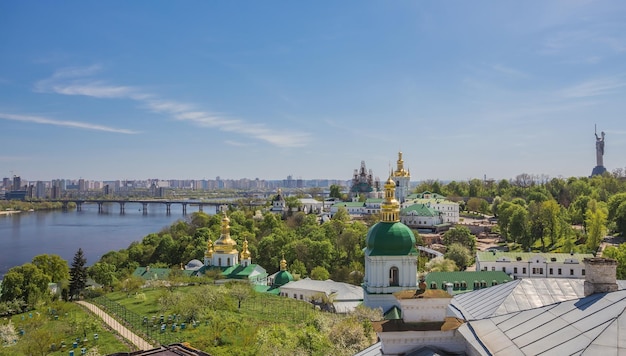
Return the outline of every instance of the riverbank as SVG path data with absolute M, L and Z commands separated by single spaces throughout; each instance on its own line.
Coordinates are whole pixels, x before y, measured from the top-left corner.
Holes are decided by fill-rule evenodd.
M 8 211 L 0 211 L 0 216 L 3 215 L 10 215 L 20 213 L 22 212 L 18 210 L 10 210 Z

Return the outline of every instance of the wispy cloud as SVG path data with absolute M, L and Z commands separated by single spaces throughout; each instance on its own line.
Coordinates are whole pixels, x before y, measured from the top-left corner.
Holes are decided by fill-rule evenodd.
M 0 156 L 0 162 L 12 162 L 19 161 L 24 159 L 24 157 L 12 156 Z
M 616 93 L 620 89 L 626 87 L 626 81 L 622 79 L 604 78 L 591 80 L 562 89 L 559 93 L 561 97 L 568 98 L 581 98 L 598 96 Z
M 139 132 L 126 129 L 114 128 L 112 127 L 83 122 L 56 120 L 40 116 L 22 115 L 16 114 L 0 113 L 0 119 L 41 124 L 59 126 L 82 129 L 127 134 L 135 134 Z
M 222 113 L 215 113 L 200 109 L 191 104 L 160 98 L 137 87 L 114 85 L 102 81 L 88 78 L 102 70 L 99 65 L 81 68 L 76 67 L 63 69 L 56 72 L 49 78 L 40 81 L 35 84 L 35 90 L 41 92 L 48 92 L 66 95 L 78 95 L 108 99 L 129 99 L 141 103 L 143 107 L 150 111 L 168 115 L 178 121 L 184 121 L 191 122 L 199 126 L 217 129 L 226 132 L 238 133 L 248 137 L 264 141 L 279 147 L 294 147 L 305 146 L 309 141 L 310 137 L 308 133 L 290 130 L 274 130 L 263 124 L 257 124 L 234 118 Z

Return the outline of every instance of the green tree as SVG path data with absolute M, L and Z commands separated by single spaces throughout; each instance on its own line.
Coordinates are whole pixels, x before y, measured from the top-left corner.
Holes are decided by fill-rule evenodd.
M 0 300 L 5 301 L 9 301 L 21 299 L 26 302 L 28 306 L 33 307 L 42 299 L 49 296 L 48 287 L 48 283 L 50 283 L 50 277 L 42 272 L 38 267 L 31 263 L 27 263 L 23 265 L 11 268 L 4 277 L 2 285 L 2 293 Z
M 620 280 L 626 279 L 626 243 L 621 243 L 618 247 L 612 246 L 608 246 L 603 252 L 603 257 L 615 259 L 618 262 L 616 272 L 617 279 Z
M 426 271 L 431 272 L 448 272 L 457 271 L 458 268 L 453 260 L 447 259 L 443 257 L 436 257 L 427 262 L 425 266 Z
M 331 198 L 342 199 L 342 192 L 343 188 L 342 186 L 333 184 L 333 185 L 330 186 L 330 190 L 329 197 Z
M 614 223 L 617 231 L 624 236 L 626 236 L 626 193 L 620 193 L 614 195 L 609 198 L 608 203 L 608 220 Z
M 97 283 L 107 287 L 111 287 L 116 283 L 117 279 L 115 275 L 116 271 L 116 266 L 112 265 L 105 262 L 97 262 L 92 266 L 88 268 L 88 275 Z
M 229 291 L 229 293 L 238 303 L 238 309 L 241 309 L 241 303 L 245 300 L 249 298 L 253 295 L 254 291 L 249 283 L 243 282 L 232 282 L 225 284 Z
M 32 263 L 36 266 L 45 274 L 49 276 L 52 282 L 61 282 L 65 281 L 69 279 L 69 267 L 67 262 L 58 255 L 50 254 L 42 254 L 34 257 Z
M 452 244 L 457 243 L 467 247 L 472 253 L 475 251 L 476 245 L 476 238 L 467 227 L 463 226 L 457 226 L 449 230 L 444 233 L 443 240 L 444 244 L 448 246 Z
M 330 274 L 327 269 L 321 266 L 317 266 L 312 269 L 311 274 L 311 279 L 316 280 L 327 280 L 330 276 Z
M 85 266 L 87 262 L 81 247 L 75 254 L 73 260 L 70 270 L 70 279 L 69 290 L 71 299 L 77 298 L 81 291 L 86 287 L 87 277 L 87 270 Z
M 296 259 L 295 259 L 289 267 L 289 271 L 293 274 L 295 275 L 299 275 L 301 277 L 305 277 L 307 274 L 307 270 L 305 265 L 300 260 Z
M 587 249 L 595 253 L 598 249 L 603 238 L 606 234 L 607 213 L 606 208 L 594 200 L 590 200 L 588 209 L 586 211 L 585 218 L 587 229 L 587 238 L 586 245 Z
M 464 270 L 471 264 L 472 260 L 472 255 L 469 250 L 465 246 L 458 243 L 454 243 L 449 246 L 448 247 L 446 252 L 443 258 L 454 261 L 459 270 Z

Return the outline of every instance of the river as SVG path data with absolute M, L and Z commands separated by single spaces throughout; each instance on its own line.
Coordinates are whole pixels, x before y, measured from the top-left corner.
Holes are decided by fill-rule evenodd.
M 0 215 L 0 279 L 12 267 L 32 261 L 33 257 L 40 254 L 56 254 L 71 263 L 78 248 L 83 249 L 88 265 L 95 263 L 106 252 L 127 248 L 131 242 L 140 240 L 149 233 L 158 232 L 178 220 L 185 219 L 198 210 L 197 206 L 187 206 L 187 215 L 182 215 L 182 206 L 178 204 L 171 204 L 171 214 L 166 214 L 165 204 L 149 204 L 147 214 L 143 214 L 141 204 L 127 203 L 124 214 L 120 214 L 119 204 L 104 204 L 104 211 L 99 214 L 97 204 L 83 204 L 82 211 L 71 210 L 25 212 L 7 215 Z M 215 207 L 205 206 L 203 210 L 209 214 L 215 213 Z

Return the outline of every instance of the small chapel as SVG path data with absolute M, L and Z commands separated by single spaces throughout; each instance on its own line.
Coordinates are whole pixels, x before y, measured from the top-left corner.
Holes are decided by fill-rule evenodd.
M 262 266 L 252 263 L 252 257 L 248 247 L 248 243 L 247 239 L 244 240 L 241 252 L 236 249 L 237 242 L 231 238 L 230 231 L 230 220 L 225 212 L 221 222 L 221 233 L 219 238 L 214 242 L 209 238 L 203 264 L 194 274 L 203 274 L 212 269 L 219 269 L 225 281 L 234 279 L 239 280 L 246 280 L 254 284 L 263 285 L 267 284 L 267 272 Z

